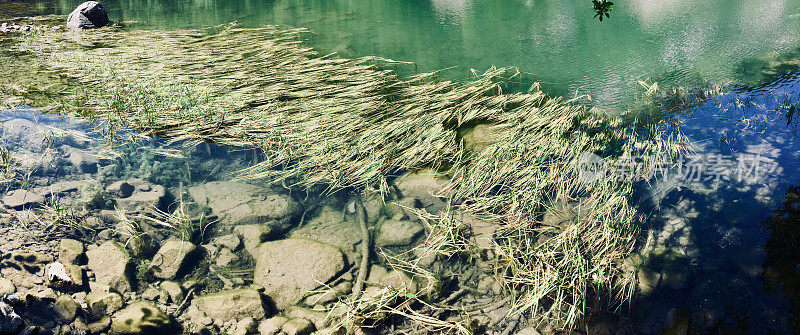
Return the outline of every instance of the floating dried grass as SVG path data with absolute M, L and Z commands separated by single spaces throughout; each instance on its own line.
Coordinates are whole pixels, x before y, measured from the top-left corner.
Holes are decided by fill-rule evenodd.
M 38 33 L 28 35 L 18 46 L 20 50 L 37 54 L 48 69 L 81 84 L 85 115 L 108 118 L 110 128 L 133 128 L 162 137 L 261 148 L 268 159 L 244 171 L 243 177 L 293 183 L 303 186 L 325 184 L 332 190 L 376 188 L 387 195 L 392 175 L 426 166 L 441 171 L 450 178 L 441 193 L 450 195 L 451 210 L 493 218 L 502 228 L 495 239 L 497 274 L 512 294 L 512 314 L 526 313 L 537 320 L 547 320 L 559 328 L 572 328 L 581 318 L 589 293 L 605 293 L 622 302 L 631 292 L 633 278 L 621 270 L 621 263 L 633 247 L 637 230 L 635 209 L 630 204 L 633 180 L 609 177 L 589 183 L 580 182 L 580 156 L 592 152 L 612 162 L 626 155 L 645 153 L 654 166 L 683 147 L 679 138 L 669 138 L 658 126 L 643 127 L 639 119 L 624 115 L 609 116 L 544 95 L 536 85 L 524 93 L 503 93 L 503 84 L 517 74 L 514 69 L 492 68 L 467 82 L 438 81 L 432 73 L 402 79 L 379 65 L 388 62 L 374 58 L 342 59 L 319 55 L 298 40 L 306 30 L 271 27 L 249 29 L 228 26 L 202 30 L 164 31 L 126 31 L 106 29 L 82 33 Z M 559 203 L 579 204 L 582 215 L 559 229 L 541 224 L 543 214 Z M 490 125 L 495 134 L 483 151 L 467 150 L 458 131 L 480 124 Z M 397 304 L 396 292 L 387 292 L 386 299 L 358 302 L 364 306 L 383 306 L 379 309 L 428 320 Z M 453 233 L 431 235 L 450 247 L 428 249 L 452 251 L 463 247 L 449 219 L 440 222 L 439 231 Z M 380 314 L 374 308 L 353 308 L 349 315 L 358 321 Z M 353 313 L 367 310 L 370 317 Z M 449 328 L 435 322 L 437 329 Z

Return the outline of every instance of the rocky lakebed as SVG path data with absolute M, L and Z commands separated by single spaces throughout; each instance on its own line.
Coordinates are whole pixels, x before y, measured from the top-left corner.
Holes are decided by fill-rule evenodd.
M 237 171 L 259 160 L 258 151 L 223 147 L 202 143 L 190 146 L 160 141 L 136 134 L 116 134 L 113 148 L 98 125 L 65 116 L 40 114 L 25 108 L 0 113 L 1 141 L 9 156 L 0 203 L 0 275 L 0 333 L 103 334 L 211 333 L 226 334 L 284 334 L 337 333 L 345 330 L 331 322 L 341 305 L 336 304 L 351 293 L 362 256 L 360 219 L 366 220 L 372 239 L 370 253 L 415 259 L 445 275 L 437 283 L 425 282 L 374 257 L 365 280 L 364 296 L 381 294 L 386 287 L 401 287 L 411 295 L 426 285 L 441 287 L 458 282 L 458 298 L 489 305 L 481 322 L 489 326 L 504 323 L 504 311 L 493 299 L 502 292 L 488 265 L 463 267 L 431 257 L 416 257 L 414 247 L 425 239 L 428 227 L 414 209 L 443 209 L 444 201 L 431 193 L 442 181 L 424 171 L 397 177 L 388 201 L 341 191 L 331 194 L 325 188 L 297 190 L 286 185 L 271 185 L 250 181 L 231 181 Z M 475 237 L 486 245 L 494 227 L 476 223 Z

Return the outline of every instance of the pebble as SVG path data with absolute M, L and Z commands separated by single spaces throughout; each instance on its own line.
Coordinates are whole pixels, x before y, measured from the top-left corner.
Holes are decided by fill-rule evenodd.
M 33 29 L 35 27 L 32 25 L 20 25 L 12 23 L 10 24 L 6 22 L 5 22 L 1 24 L 0 25 L 0 33 L 13 32 L 25 31 L 29 31 Z

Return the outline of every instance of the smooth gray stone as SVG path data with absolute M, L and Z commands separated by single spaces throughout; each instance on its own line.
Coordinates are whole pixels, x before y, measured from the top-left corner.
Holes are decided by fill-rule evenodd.
M 93 1 L 88 1 L 83 3 L 70 13 L 67 20 L 67 27 L 71 29 L 86 29 L 99 28 L 108 25 L 109 21 L 107 13 L 103 6 L 99 2 Z

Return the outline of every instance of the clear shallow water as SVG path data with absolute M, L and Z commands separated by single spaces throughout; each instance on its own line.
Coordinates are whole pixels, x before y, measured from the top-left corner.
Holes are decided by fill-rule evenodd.
M 684 0 L 640 0 L 618 1 L 610 19 L 600 22 L 594 19 L 590 1 L 539 0 L 517 1 L 475 0 L 414 0 L 410 1 L 372 0 L 205 0 L 201 1 L 171 0 L 132 1 L 106 0 L 104 4 L 113 21 L 136 21 L 132 28 L 192 28 L 238 21 L 244 26 L 255 27 L 272 24 L 309 28 L 317 34 L 310 37 L 311 42 L 321 53 L 338 52 L 345 57 L 372 55 L 415 62 L 419 71 L 432 71 L 457 66 L 443 75 L 449 78 L 465 78 L 470 68 L 483 70 L 491 66 L 517 66 L 525 75 L 525 81 L 540 81 L 547 92 L 562 96 L 590 95 L 594 104 L 604 107 L 623 107 L 640 92 L 636 78 L 650 78 L 665 85 L 695 85 L 705 80 L 725 83 L 746 80 L 748 61 L 774 53 L 782 53 L 800 47 L 800 0 L 775 0 L 755 1 L 733 0 L 694 1 Z M 81 0 L 62 1 L 56 4 L 61 14 L 68 14 Z
M 734 82 L 752 79 L 748 74 L 757 69 L 755 59 L 800 48 L 800 1 L 714 1 L 701 3 L 682 1 L 619 1 L 611 19 L 601 23 L 593 21 L 589 3 L 565 1 L 516 2 L 464 1 L 413 1 L 400 4 L 384 1 L 211 1 L 200 2 L 168 1 L 132 2 L 104 1 L 113 20 L 137 21 L 131 28 L 192 28 L 237 20 L 246 26 L 277 24 L 309 28 L 317 32 L 309 41 L 323 53 L 335 51 L 347 57 L 374 55 L 416 62 L 422 72 L 459 65 L 444 75 L 460 79 L 468 68 L 482 69 L 491 66 L 518 66 L 529 78 L 543 82 L 545 90 L 559 95 L 590 94 L 596 104 L 606 107 L 624 106 L 638 91 L 636 78 L 651 78 L 664 84 L 693 85 L 703 81 Z M 789 333 L 789 304 L 780 292 L 765 292 L 761 267 L 767 256 L 762 249 L 768 234 L 760 224 L 778 208 L 788 186 L 800 184 L 800 168 L 795 120 L 787 120 L 786 103 L 797 105 L 800 95 L 800 80 L 795 73 L 760 86 L 737 86 L 686 116 L 683 129 L 701 154 L 728 155 L 747 153 L 761 155 L 770 169 L 755 183 L 667 180 L 657 186 L 649 227 L 656 236 L 666 236 L 659 244 L 686 257 L 687 265 L 661 266 L 686 277 L 680 285 L 663 285 L 632 305 L 631 316 L 637 332 L 658 333 L 676 314 L 707 315 L 718 318 L 720 324 L 743 333 Z M 58 3 L 61 13 L 67 12 L 81 1 Z

